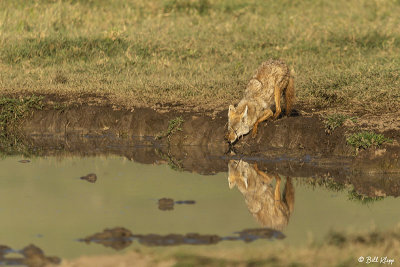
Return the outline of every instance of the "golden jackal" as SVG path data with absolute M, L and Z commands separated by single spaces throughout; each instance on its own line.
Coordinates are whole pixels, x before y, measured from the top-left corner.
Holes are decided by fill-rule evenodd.
M 252 136 L 255 137 L 257 133 L 257 128 L 259 123 L 271 117 L 275 119 L 281 114 L 281 106 L 280 102 L 282 94 L 285 94 L 286 108 L 286 115 L 290 115 L 295 96 L 294 83 L 293 78 L 287 65 L 283 62 L 279 60 L 268 60 L 259 67 L 248 84 L 245 91 L 244 97 L 238 104 L 236 108 L 232 105 L 229 106 L 228 119 L 228 131 L 227 138 L 230 143 L 232 143 L 241 136 L 247 134 L 252 128 Z M 271 110 L 275 107 L 275 113 Z
M 228 164 L 229 172 L 228 182 L 231 189 L 236 185 L 239 190 L 243 195 L 247 206 L 249 210 L 255 218 L 261 225 L 277 230 L 283 230 L 287 225 L 294 208 L 294 189 L 290 177 L 287 177 L 282 199 L 280 189 L 281 179 L 278 174 L 274 175 L 276 182 L 274 189 L 272 185 L 273 178 L 266 173 L 261 171 L 257 168 L 257 164 L 250 164 L 241 160 L 231 160 Z

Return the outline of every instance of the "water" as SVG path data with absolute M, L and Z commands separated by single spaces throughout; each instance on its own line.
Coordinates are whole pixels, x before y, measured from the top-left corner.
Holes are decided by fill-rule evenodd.
M 1 245 L 6 245 L 15 249 L 20 249 L 32 243 L 44 250 L 46 255 L 55 255 L 62 258 L 74 258 L 84 255 L 116 253 L 113 249 L 94 243 L 87 244 L 77 240 L 102 231 L 107 228 L 124 227 L 136 235 L 156 234 L 160 235 L 196 233 L 203 235 L 234 236 L 243 229 L 268 227 L 282 232 L 287 238 L 258 240 L 248 244 L 242 241 L 220 241 L 217 246 L 273 246 L 280 242 L 298 246 L 302 246 L 313 240 L 321 240 L 332 230 L 362 231 L 373 228 L 383 230 L 392 228 L 400 222 L 400 215 L 397 211 L 400 203 L 399 199 L 389 197 L 366 204 L 349 200 L 349 190 L 335 191 L 318 186 L 314 187 L 304 182 L 304 178 L 292 178 L 292 194 L 283 198 L 284 186 L 288 187 L 286 177 L 279 176 L 281 180 L 280 191 L 280 206 L 275 206 L 275 195 L 276 178 L 275 174 L 259 170 L 251 164 L 246 163 L 230 162 L 229 173 L 219 173 L 215 175 L 205 176 L 193 173 L 175 171 L 167 165 L 141 164 L 129 161 L 122 157 L 74 157 L 58 158 L 54 157 L 34 158 L 27 162 L 19 162 L 22 157 L 8 157 L 0 161 L 0 227 Z M 175 204 L 172 210 L 159 210 L 158 200 L 165 197 L 175 201 L 194 200 L 194 204 Z M 79 178 L 90 173 L 96 173 L 97 179 L 94 184 Z M 131 247 L 144 246 L 133 240 Z

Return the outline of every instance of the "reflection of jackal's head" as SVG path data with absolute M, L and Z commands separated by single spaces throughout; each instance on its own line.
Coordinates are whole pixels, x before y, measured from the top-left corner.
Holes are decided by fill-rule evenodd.
M 229 188 L 231 189 L 237 185 L 239 189 L 240 188 L 248 188 L 247 177 L 248 176 L 247 172 L 249 168 L 249 164 L 248 163 L 241 160 L 240 161 L 236 160 L 230 160 L 228 164 L 228 171 L 229 169 L 228 178 Z
M 250 128 L 248 120 L 248 107 L 247 105 L 242 108 L 236 108 L 232 105 L 229 106 L 228 117 L 228 131 L 227 138 L 230 143 L 232 143 L 237 139 L 243 135 L 247 134 L 250 130 Z
M 244 196 L 246 204 L 249 210 L 258 222 L 263 226 L 269 227 L 276 230 L 282 230 L 287 226 L 289 219 L 294 207 L 294 189 L 291 182 L 291 180 L 288 176 L 282 198 L 280 188 L 281 178 L 276 173 L 275 177 L 276 183 L 274 188 L 272 183 L 274 179 L 272 176 L 267 173 L 258 170 L 256 163 L 253 165 L 243 161 L 231 160 L 228 165 L 229 173 L 228 182 L 231 189 L 236 186 L 242 194 Z

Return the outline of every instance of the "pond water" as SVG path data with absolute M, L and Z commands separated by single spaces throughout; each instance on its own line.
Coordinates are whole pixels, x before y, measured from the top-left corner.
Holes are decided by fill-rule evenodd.
M 245 229 L 266 228 L 283 234 L 285 239 L 273 234 L 268 238 L 247 243 L 242 240 L 233 241 L 221 240 L 217 246 L 272 246 L 279 242 L 300 246 L 314 240 L 321 240 L 332 230 L 362 231 L 374 228 L 382 230 L 392 228 L 400 222 L 398 210 L 400 199 L 389 197 L 368 203 L 352 200 L 349 189 L 336 191 L 319 186 L 313 186 L 306 182 L 307 177 L 295 177 L 289 178 L 257 169 L 256 165 L 241 161 L 229 161 L 229 172 L 206 176 L 193 173 L 173 170 L 167 165 L 140 164 L 117 156 L 101 157 L 41 157 L 25 160 L 17 155 L 0 159 L 0 227 L 1 245 L 6 245 L 15 249 L 21 249 L 29 244 L 34 244 L 44 250 L 47 255 L 55 255 L 62 258 L 73 258 L 84 255 L 116 253 L 114 249 L 95 243 L 88 244 L 79 240 L 107 229 L 123 227 L 135 235 L 155 234 L 160 235 L 197 233 L 201 235 L 216 235 L 222 238 L 236 236 Z M 160 209 L 158 200 L 163 198 L 171 198 L 176 202 L 165 210 Z M 90 182 L 79 178 L 94 172 L 98 180 Z M 130 248 L 144 245 L 133 239 Z M 280 188 L 276 185 L 280 179 Z M 176 201 L 190 201 L 181 203 Z

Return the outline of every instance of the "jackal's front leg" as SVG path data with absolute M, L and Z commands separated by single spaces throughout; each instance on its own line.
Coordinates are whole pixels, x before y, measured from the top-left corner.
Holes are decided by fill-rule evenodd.
M 258 119 L 253 127 L 252 132 L 252 137 L 255 138 L 257 134 L 257 132 L 258 124 L 263 121 L 267 119 L 272 116 L 273 116 L 273 113 L 271 109 L 266 109 L 268 110 L 265 110 L 262 116 Z
M 277 86 L 275 86 L 274 92 L 274 96 L 276 109 L 275 113 L 273 117 L 273 119 L 277 119 L 279 116 L 281 112 L 281 104 L 280 106 L 281 98 L 281 91 L 279 87 Z
M 266 182 L 269 183 L 271 182 L 273 178 L 269 176 L 269 175 L 262 171 L 258 169 L 257 163 L 256 162 L 253 166 L 258 175 L 262 177 L 261 178 Z
M 274 193 L 274 197 L 275 201 L 281 201 L 281 197 L 280 190 L 281 179 L 278 174 L 275 175 L 276 183 Z

